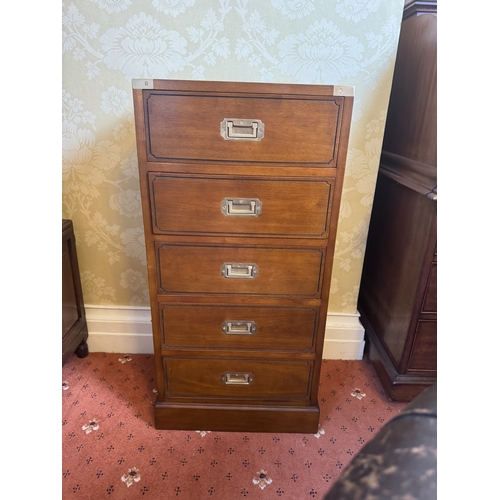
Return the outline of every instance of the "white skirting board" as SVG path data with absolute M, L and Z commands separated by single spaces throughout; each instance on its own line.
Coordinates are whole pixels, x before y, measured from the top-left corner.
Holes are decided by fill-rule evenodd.
M 146 354 L 153 354 L 153 346 L 150 308 L 133 306 L 105 306 L 85 305 L 89 335 L 88 344 L 90 352 L 102 352 L 131 354 L 135 353 Z M 328 313 L 325 336 L 323 359 L 362 360 L 364 346 L 364 329 L 359 321 L 359 314 Z
M 327 317 L 323 355 L 323 359 L 352 360 L 362 360 L 365 344 L 364 338 L 365 334 L 365 330 L 359 320 L 359 313 L 352 314 L 342 313 L 328 313 Z
M 134 353 L 153 354 L 153 345 L 150 307 L 124 306 L 105 306 L 85 305 L 85 309 L 89 334 L 88 342 L 89 352 L 102 352 L 130 354 Z

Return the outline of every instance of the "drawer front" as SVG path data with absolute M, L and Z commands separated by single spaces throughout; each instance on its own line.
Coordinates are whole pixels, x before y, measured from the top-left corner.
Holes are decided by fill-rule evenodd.
M 206 293 L 229 294 L 295 295 L 316 297 L 320 292 L 323 257 L 323 249 L 297 249 L 197 246 L 158 244 L 157 250 L 159 273 L 159 293 Z
M 427 313 L 437 313 L 437 263 L 432 263 L 429 273 L 428 280 L 426 287 L 425 295 L 422 308 L 422 312 Z
M 151 199 L 153 232 L 157 234 L 219 234 L 267 236 L 325 237 L 327 233 L 329 210 L 329 201 L 333 191 L 331 183 L 324 181 L 259 180 L 222 179 L 168 176 L 160 174 L 149 173 Z
M 312 350 L 317 316 L 316 310 L 310 309 L 259 307 L 243 307 L 160 304 L 163 348 L 215 348 L 293 350 Z
M 144 93 L 146 116 L 146 129 L 149 161 L 184 160 L 264 162 L 283 163 L 315 163 L 326 164 L 336 160 L 337 133 L 340 108 L 336 101 L 323 99 L 230 97 L 178 95 L 152 91 Z M 233 120 L 232 132 L 221 135 L 221 124 L 226 119 Z M 263 132 L 263 137 L 258 140 L 252 140 L 254 128 L 251 123 L 258 123 Z M 229 134 L 236 137 L 226 139 Z M 243 126 L 237 127 L 241 121 Z
M 167 358 L 164 360 L 166 379 L 166 390 L 168 395 L 172 397 L 184 397 L 195 396 L 199 398 L 211 398 L 209 397 L 252 399 L 290 399 L 303 400 L 309 397 L 312 364 L 307 361 L 260 361 L 240 359 L 189 359 Z
M 408 366 L 408 371 L 436 372 L 437 368 L 437 320 L 419 320 L 417 326 L 415 337 Z

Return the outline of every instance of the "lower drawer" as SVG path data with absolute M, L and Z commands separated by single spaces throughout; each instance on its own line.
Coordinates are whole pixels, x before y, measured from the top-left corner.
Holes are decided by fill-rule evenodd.
M 164 370 L 166 377 L 166 396 L 173 397 L 182 397 L 211 398 L 281 400 L 285 399 L 304 400 L 309 398 L 312 369 L 312 363 L 305 361 L 261 361 L 241 359 L 192 359 L 164 358 Z
M 291 350 L 310 350 L 313 345 L 317 314 L 315 309 L 263 307 L 248 307 L 160 304 L 160 310 L 163 348 L 186 348 L 190 347 L 201 348 L 268 349 Z

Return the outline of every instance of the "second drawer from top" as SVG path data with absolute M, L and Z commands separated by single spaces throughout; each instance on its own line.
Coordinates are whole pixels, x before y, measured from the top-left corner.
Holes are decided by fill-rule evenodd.
M 192 176 L 176 176 L 157 173 L 149 173 L 149 180 L 152 214 L 152 230 L 154 234 L 196 234 L 269 236 L 288 237 L 325 238 L 328 232 L 330 202 L 333 192 L 334 180 L 301 180 L 279 179 L 273 180 L 204 178 Z

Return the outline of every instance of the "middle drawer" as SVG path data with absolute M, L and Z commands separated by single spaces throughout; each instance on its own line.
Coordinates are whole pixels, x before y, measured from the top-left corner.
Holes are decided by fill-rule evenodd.
M 185 176 L 176 176 L 158 173 L 150 173 L 149 177 L 152 213 L 152 229 L 154 234 L 197 234 L 310 237 L 322 238 L 327 236 L 330 199 L 332 195 L 333 180 L 272 180 L 204 178 Z
M 159 294 L 179 293 L 273 295 L 319 297 L 321 293 L 322 271 L 325 248 L 268 248 L 180 245 L 156 242 L 156 249 L 158 264 Z

